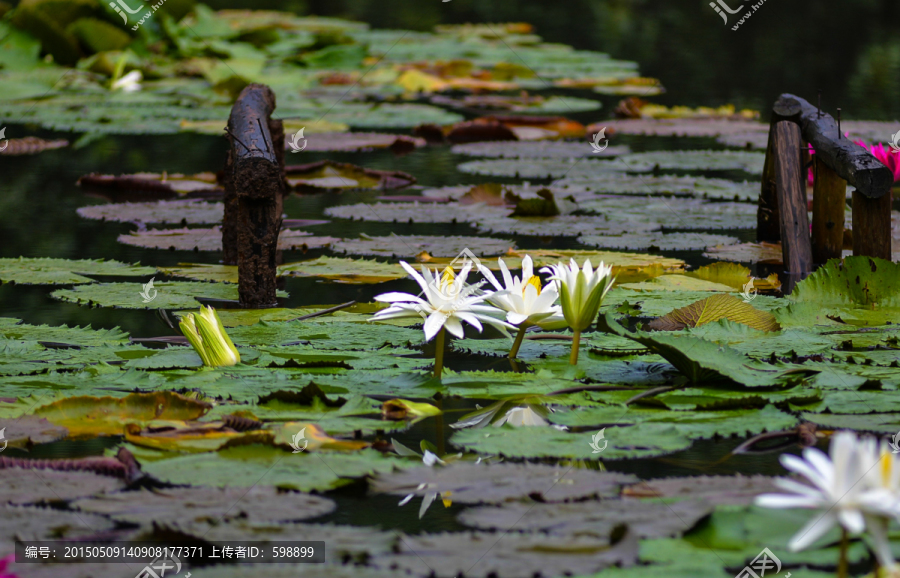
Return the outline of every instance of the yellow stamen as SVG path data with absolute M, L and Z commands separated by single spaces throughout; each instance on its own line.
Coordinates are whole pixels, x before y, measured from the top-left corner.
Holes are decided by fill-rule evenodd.
M 526 286 L 531 285 L 535 287 L 537 292 L 537 296 L 541 294 L 542 287 L 542 283 L 540 277 L 534 275 L 526 282 Z M 523 294 L 524 292 L 524 286 L 523 288 Z
M 890 482 L 893 462 L 892 455 L 886 451 L 883 451 L 881 458 L 881 466 L 882 486 L 887 487 Z
M 451 284 L 455 280 L 456 276 L 452 266 L 447 266 L 443 272 L 441 278 L 441 285 L 447 285 Z

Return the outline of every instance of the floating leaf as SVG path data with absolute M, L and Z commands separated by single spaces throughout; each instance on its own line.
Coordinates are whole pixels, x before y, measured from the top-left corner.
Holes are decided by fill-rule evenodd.
M 52 442 L 64 438 L 68 435 L 68 430 L 64 427 L 52 424 L 45 419 L 28 416 L 23 416 L 14 420 L 8 420 L 0 419 L 0 432 L 5 432 L 5 438 L 10 446 L 27 448 L 33 445 Z
M 555 237 L 560 236 L 569 237 L 580 236 L 592 238 L 596 235 L 622 235 L 629 231 L 644 231 L 648 232 L 660 229 L 660 225 L 655 222 L 634 222 L 611 219 L 605 216 L 599 217 L 589 216 L 560 215 L 553 217 L 489 217 L 479 220 L 476 225 L 478 229 L 489 233 L 547 237 Z
M 507 208 L 478 205 L 446 204 L 428 203 L 424 204 L 416 203 L 377 203 L 373 204 L 361 203 L 353 205 L 341 205 L 330 207 L 324 210 L 326 215 L 333 217 L 364 221 L 414 223 L 462 223 L 473 222 L 483 219 L 487 215 L 505 216 L 510 212 Z
M 545 141 L 531 142 L 525 141 L 523 142 L 510 142 L 498 143 L 486 142 L 462 144 L 452 147 L 451 152 L 468 156 L 511 159 L 522 158 L 572 158 L 585 157 L 596 158 L 613 157 L 630 153 L 630 148 L 624 145 L 608 147 L 600 153 L 596 153 L 587 140 L 580 143 L 556 141 Z
M 2 503 L 21 505 L 42 502 L 62 502 L 101 493 L 123 489 L 125 485 L 123 481 L 111 476 L 104 476 L 89 472 L 23 469 L 14 467 L 5 467 L 0 470 L 4 485 Z
M 65 139 L 47 140 L 36 137 L 29 136 L 29 137 L 9 139 L 4 149 L 0 151 L 0 155 L 13 156 L 34 155 L 49 150 L 53 150 L 67 147 L 70 143 Z
M 430 404 L 411 401 L 397 398 L 383 402 L 382 413 L 387 419 L 398 420 L 429 417 L 433 417 L 442 413 L 440 409 Z
M 670 251 L 701 250 L 720 245 L 729 245 L 735 243 L 739 240 L 730 236 L 691 232 L 671 233 L 650 232 L 650 233 L 633 234 L 629 233 L 616 236 L 605 236 L 587 235 L 579 237 L 579 243 L 609 249 L 642 250 Z
M 353 152 L 375 150 L 388 148 L 398 152 L 409 152 L 426 145 L 425 140 L 400 135 L 377 133 L 356 132 L 352 133 L 340 132 L 330 132 L 328 133 L 311 133 L 308 139 L 308 143 L 303 152 Z M 286 133 L 286 149 L 292 150 L 289 145 L 292 141 L 292 135 Z
M 600 537 L 609 536 L 619 524 L 627 524 L 629 531 L 641 538 L 655 538 L 680 536 L 690 531 L 699 521 L 711 512 L 713 506 L 705 501 L 682 501 L 669 504 L 658 501 L 645 501 L 633 499 L 589 501 L 568 504 L 516 503 L 505 504 L 499 507 L 480 507 L 466 510 L 458 518 L 464 525 L 483 530 L 504 531 L 514 527 L 517 531 L 538 531 L 557 536 L 589 536 Z
M 27 285 L 61 285 L 93 283 L 95 281 L 87 276 L 145 276 L 154 274 L 154 268 L 128 264 L 110 260 L 76 260 L 45 258 L 27 258 L 21 257 L 0 259 L 0 282 Z
M 339 440 L 328 436 L 322 428 L 315 424 L 302 422 L 287 422 L 280 426 L 275 432 L 274 444 L 290 449 L 297 442 L 295 438 L 299 434 L 305 434 L 302 445 L 304 450 L 315 452 L 320 450 L 343 451 L 356 451 L 368 448 L 372 444 L 364 441 Z
M 782 264 L 782 248 L 780 243 L 773 243 L 761 242 L 759 243 L 744 243 L 725 246 L 708 247 L 703 256 L 713 259 L 719 259 L 727 261 L 769 264 Z
M 78 437 L 105 435 L 122 435 L 127 424 L 133 423 L 144 424 L 154 420 L 173 420 L 177 421 L 194 420 L 206 414 L 211 407 L 209 404 L 193 400 L 171 392 L 158 392 L 145 394 L 135 393 L 122 398 L 106 397 L 70 397 L 37 408 L 34 412 L 35 416 L 42 417 L 54 424 L 68 428 L 71 436 Z
M 155 523 L 168 524 L 186 524 L 199 523 L 222 524 L 237 520 L 273 524 L 310 519 L 327 514 L 335 509 L 335 504 L 327 498 L 305 494 L 286 494 L 269 487 L 262 486 L 249 489 L 239 488 L 171 488 L 123 493 L 111 493 L 93 498 L 79 500 L 72 505 L 79 511 L 109 516 L 118 521 L 139 524 Z
M 135 222 L 169 224 L 213 224 L 222 222 L 224 211 L 224 203 L 209 203 L 198 200 L 177 200 L 140 203 L 116 203 L 96 205 L 78 208 L 77 212 L 81 217 L 105 221 L 122 222 Z
M 676 118 L 654 117 L 648 117 L 637 119 L 619 119 L 604 121 L 603 126 L 614 129 L 616 133 L 655 136 L 704 137 L 714 137 L 750 133 L 768 135 L 769 125 L 756 121 L 743 119 L 693 118 L 680 115 Z M 651 108 L 643 107 L 640 113 L 654 114 Z M 589 126 L 588 130 L 597 130 L 598 124 Z M 733 106 L 728 116 L 734 114 Z
M 695 327 L 725 319 L 736 323 L 740 323 L 761 331 L 771 332 L 780 330 L 780 326 L 773 315 L 768 312 L 755 309 L 751 304 L 731 295 L 717 294 L 683 308 L 677 309 L 664 316 L 653 321 L 647 326 L 651 329 L 665 331 L 675 331 L 690 327 Z
M 572 195 L 577 199 L 586 198 L 588 194 L 672 195 L 735 201 L 753 201 L 758 198 L 761 184 L 757 182 L 737 182 L 721 179 L 687 176 L 657 175 L 632 175 L 616 173 L 611 173 L 599 178 L 592 176 L 567 176 L 553 182 L 551 186 Z
M 498 464 L 492 465 L 464 463 L 456 463 L 444 468 L 417 468 L 402 472 L 380 474 L 372 483 L 373 490 L 377 492 L 405 495 L 412 493 L 422 496 L 431 491 L 451 494 L 454 502 L 466 504 L 496 504 L 540 494 L 542 501 L 561 502 L 592 497 L 614 497 L 623 485 L 637 481 L 632 475 L 613 472 L 599 472 L 537 464 Z M 428 484 L 427 488 L 418 489 L 421 484 Z
M 286 166 L 284 170 L 286 180 L 295 191 L 302 193 L 315 193 L 356 189 L 392 189 L 403 188 L 415 183 L 416 179 L 411 175 L 397 171 L 393 172 L 374 170 L 346 163 L 339 163 L 327 160 L 301 165 Z
M 687 276 L 727 285 L 735 289 L 744 289 L 749 281 L 753 281 L 753 288 L 765 291 L 773 291 L 781 287 L 777 274 L 771 274 L 767 279 L 757 279 L 752 277 L 748 268 L 732 263 L 719 262 L 701 267 L 694 271 L 687 273 Z
M 735 475 L 737 476 L 703 476 L 668 478 L 647 480 L 625 488 L 622 495 L 639 498 L 691 498 L 700 499 L 709 504 L 750 505 L 757 495 L 765 493 L 777 493 L 777 488 L 772 477 L 758 475 L 750 476 Z
M 624 283 L 617 285 L 624 289 L 629 289 L 637 291 L 652 291 L 656 290 L 675 291 L 705 291 L 730 292 L 734 290 L 731 286 L 695 278 L 685 275 L 662 275 L 651 278 L 649 281 L 643 281 L 635 283 Z
M 235 285 L 225 284 L 181 282 L 156 282 L 154 286 L 158 295 L 151 301 L 146 304 L 141 296 L 144 286 L 139 283 L 103 283 L 79 286 L 72 289 L 62 289 L 51 293 L 51 297 L 63 301 L 92 306 L 137 309 L 184 309 L 197 307 L 196 297 L 213 299 L 238 300 L 238 289 Z M 288 295 L 282 291 L 278 291 L 278 296 L 283 297 Z
M 395 258 L 412 258 L 423 252 L 439 257 L 455 257 L 467 248 L 477 256 L 494 256 L 504 254 L 515 245 L 512 241 L 487 237 L 429 236 L 405 236 L 391 235 L 380 237 L 372 237 L 364 236 L 360 239 L 345 239 L 333 244 L 333 251 L 361 255 L 370 255 Z
M 190 251 L 222 251 L 222 235 L 221 230 L 218 226 L 211 228 L 153 229 L 132 232 L 118 236 L 117 241 L 123 244 L 147 248 Z M 307 250 L 327 247 L 338 239 L 331 237 L 319 237 L 310 232 L 286 229 L 279 232 L 278 250 Z

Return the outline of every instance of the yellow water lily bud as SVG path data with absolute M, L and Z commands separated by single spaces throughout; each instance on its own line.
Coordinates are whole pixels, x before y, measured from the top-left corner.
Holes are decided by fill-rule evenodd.
M 181 319 L 179 326 L 183 333 L 201 358 L 204 364 L 211 367 L 232 366 L 240 362 L 240 355 L 224 328 L 215 310 L 209 306 L 205 307 L 201 306 L 199 314 L 187 314 Z

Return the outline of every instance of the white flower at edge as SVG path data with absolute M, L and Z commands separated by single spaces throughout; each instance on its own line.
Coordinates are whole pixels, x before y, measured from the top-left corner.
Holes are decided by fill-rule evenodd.
M 417 317 L 427 314 L 424 325 L 425 338 L 426 342 L 435 337 L 443 327 L 457 338 L 464 338 L 462 322 L 466 322 L 481 332 L 485 323 L 496 327 L 505 333 L 514 327 L 498 318 L 502 316 L 503 311 L 483 303 L 492 293 L 476 295 L 482 282 L 474 285 L 467 285 L 466 280 L 472 266 L 471 262 L 466 262 L 458 276 L 453 273 L 452 268 L 446 268 L 443 274 L 437 271 L 429 272 L 423 265 L 421 275 L 405 262 L 401 261 L 401 265 L 421 287 L 425 299 L 408 293 L 394 292 L 376 296 L 374 300 L 390 303 L 390 307 L 374 314 L 373 321 L 407 317 Z
M 789 542 L 788 547 L 793 551 L 805 549 L 837 525 L 852 533 L 860 533 L 868 527 L 876 546 L 876 553 L 884 566 L 893 566 L 886 533 L 880 532 L 881 522 L 900 515 L 900 497 L 897 492 L 900 484 L 900 466 L 891 453 L 872 440 L 859 440 L 853 432 L 839 432 L 833 436 L 828 456 L 816 448 L 808 448 L 803 451 L 803 458 L 784 454 L 780 460 L 785 468 L 806 478 L 812 486 L 788 479 L 778 479 L 775 483 L 789 494 L 764 494 L 756 498 L 756 505 L 772 508 L 802 508 L 820 510 Z M 887 465 L 883 462 L 879 464 L 879 460 L 891 460 Z
M 140 83 L 143 78 L 142 73 L 138 70 L 133 70 L 112 83 L 111 90 L 121 90 L 126 93 L 135 92 L 141 89 Z
M 488 302 L 507 312 L 507 320 L 511 325 L 526 326 L 537 325 L 546 329 L 558 329 L 566 326 L 561 307 L 555 304 L 559 296 L 554 283 L 542 288 L 540 278 L 534 274 L 532 258 L 526 255 L 522 261 L 522 277 L 513 277 L 502 258 L 498 259 L 505 286 L 501 285 L 491 271 L 479 263 L 479 270 L 497 291 L 488 297 Z
M 546 420 L 531 408 L 527 406 L 519 406 L 511 409 L 500 419 L 492 424 L 495 427 L 499 427 L 506 423 L 516 427 L 527 426 L 544 426 L 548 424 Z
M 583 331 L 588 328 L 597 316 L 604 297 L 612 286 L 614 279 L 611 266 L 607 266 L 601 261 L 595 271 L 591 266 L 590 259 L 586 260 L 582 268 L 579 268 L 575 260 L 571 259 L 569 266 L 563 263 L 541 269 L 541 272 L 548 272 L 552 274 L 550 278 L 556 283 L 563 314 L 570 328 L 577 331 Z

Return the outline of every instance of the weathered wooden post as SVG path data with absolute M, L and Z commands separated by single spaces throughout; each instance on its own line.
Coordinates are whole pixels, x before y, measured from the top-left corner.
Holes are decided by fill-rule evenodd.
M 838 125 L 830 115 L 823 113 L 803 99 L 789 94 L 783 94 L 774 105 L 758 213 L 758 236 L 761 241 L 775 241 L 774 221 L 781 223 L 778 232 L 782 245 L 784 263 L 790 274 L 786 289 L 809 273 L 813 263 L 820 264 L 831 258 L 840 257 L 842 249 L 846 183 L 856 186 L 853 198 L 854 255 L 870 256 L 891 259 L 891 189 L 893 182 L 893 173 L 866 150 L 841 135 Z M 810 143 L 815 151 L 816 175 L 814 187 L 812 241 L 809 236 L 803 166 L 800 148 L 802 140 Z
M 230 147 L 225 169 L 225 182 L 226 194 L 222 236 L 226 264 L 237 264 L 239 275 L 239 299 L 243 307 L 268 307 L 276 305 L 276 256 L 278 235 L 281 228 L 284 187 L 284 137 L 282 122 L 270 120 L 275 107 L 275 95 L 268 86 L 257 84 L 251 84 L 243 90 L 232 108 L 227 128 Z

